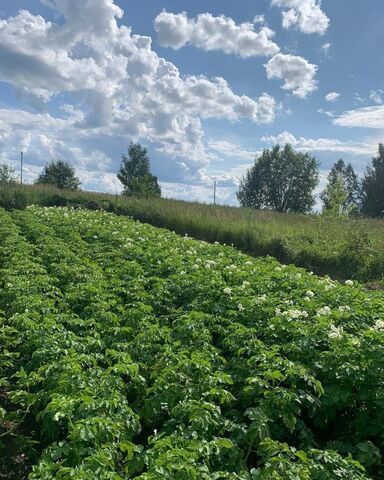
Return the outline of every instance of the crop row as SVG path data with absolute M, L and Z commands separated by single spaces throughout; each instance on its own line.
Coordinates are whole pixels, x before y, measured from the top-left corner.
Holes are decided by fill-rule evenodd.
M 155 226 L 167 228 L 183 235 L 187 232 L 195 238 L 213 242 L 233 244 L 242 251 L 253 256 L 271 255 L 284 263 L 290 263 L 339 279 L 353 278 L 360 281 L 373 283 L 372 288 L 378 288 L 384 277 L 384 240 L 383 230 L 384 224 L 382 220 L 358 219 L 319 215 L 282 214 L 269 210 L 261 210 L 187 202 L 168 199 L 158 199 L 154 201 L 149 198 L 140 198 L 81 191 L 60 190 L 48 186 L 30 185 L 21 186 L 2 186 L 0 193 L 0 206 L 9 209 L 21 209 L 32 204 L 43 206 L 71 206 L 106 210 L 110 212 L 128 216 Z
M 293 266 L 284 267 L 272 258 L 254 260 L 230 247 L 200 242 L 124 218 L 101 212 L 35 207 L 10 214 L 0 210 L 0 311 L 2 342 L 0 353 L 0 375 L 5 407 L 0 412 L 0 445 L 5 453 L 15 450 L 33 466 L 29 479 L 197 479 L 351 479 L 382 478 L 384 403 L 384 301 L 378 292 L 368 293 L 351 280 L 345 286 L 326 278 L 319 278 Z

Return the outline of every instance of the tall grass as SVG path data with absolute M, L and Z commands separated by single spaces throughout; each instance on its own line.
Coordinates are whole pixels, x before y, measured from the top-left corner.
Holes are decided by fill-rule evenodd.
M 319 274 L 327 274 L 340 279 L 352 278 L 367 282 L 380 281 L 384 279 L 384 222 L 380 220 L 328 218 L 317 215 L 282 214 L 276 212 L 224 206 L 219 206 L 165 199 L 130 198 L 113 195 L 80 191 L 66 191 L 44 186 L 8 186 L 0 188 L 0 205 L 7 209 L 18 208 L 32 204 L 47 206 L 71 206 L 97 209 L 101 208 L 122 215 L 129 215 L 138 220 L 211 242 L 217 241 L 233 245 L 243 251 L 254 256 L 271 255 L 283 262 L 305 267 Z

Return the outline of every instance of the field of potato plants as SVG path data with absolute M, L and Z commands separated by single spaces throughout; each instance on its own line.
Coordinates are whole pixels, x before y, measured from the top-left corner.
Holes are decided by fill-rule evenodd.
M 76 209 L 31 207 L 22 211 L 0 211 L 0 478 L 42 480 L 116 480 L 120 479 L 165 480 L 353 480 L 384 479 L 384 299 L 381 291 L 367 291 L 353 280 L 341 284 L 293 266 L 285 266 L 270 257 L 253 259 L 229 246 L 202 242 L 109 213 Z

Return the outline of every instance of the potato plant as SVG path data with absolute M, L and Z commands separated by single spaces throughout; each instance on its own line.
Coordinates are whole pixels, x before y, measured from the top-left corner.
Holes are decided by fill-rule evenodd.
M 272 258 L 253 259 L 230 247 L 198 241 L 109 213 L 70 209 L 32 207 L 24 211 L 0 212 L 0 445 L 3 470 L 24 471 L 13 478 L 76 480 L 138 479 L 217 480 L 280 480 L 383 479 L 384 423 L 384 301 L 381 292 L 367 291 L 353 280 L 341 284 L 326 277 L 320 278 L 296 267 L 282 265 Z

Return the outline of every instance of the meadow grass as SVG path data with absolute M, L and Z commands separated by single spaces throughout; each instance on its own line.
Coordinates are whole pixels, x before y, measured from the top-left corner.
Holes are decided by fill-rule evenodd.
M 213 205 L 169 199 L 134 198 L 86 191 L 66 191 L 44 186 L 0 186 L 0 205 L 6 209 L 23 208 L 28 205 L 83 207 L 93 209 L 102 209 L 122 215 L 127 215 L 143 222 L 172 230 L 182 235 L 186 235 L 211 242 L 232 244 L 239 249 L 254 256 L 272 256 L 285 263 L 292 263 L 306 268 L 318 274 L 326 274 L 339 279 L 353 278 L 363 282 L 381 282 L 384 278 L 384 221 L 371 219 L 353 219 L 325 217 L 320 215 L 281 214 L 273 211 Z

